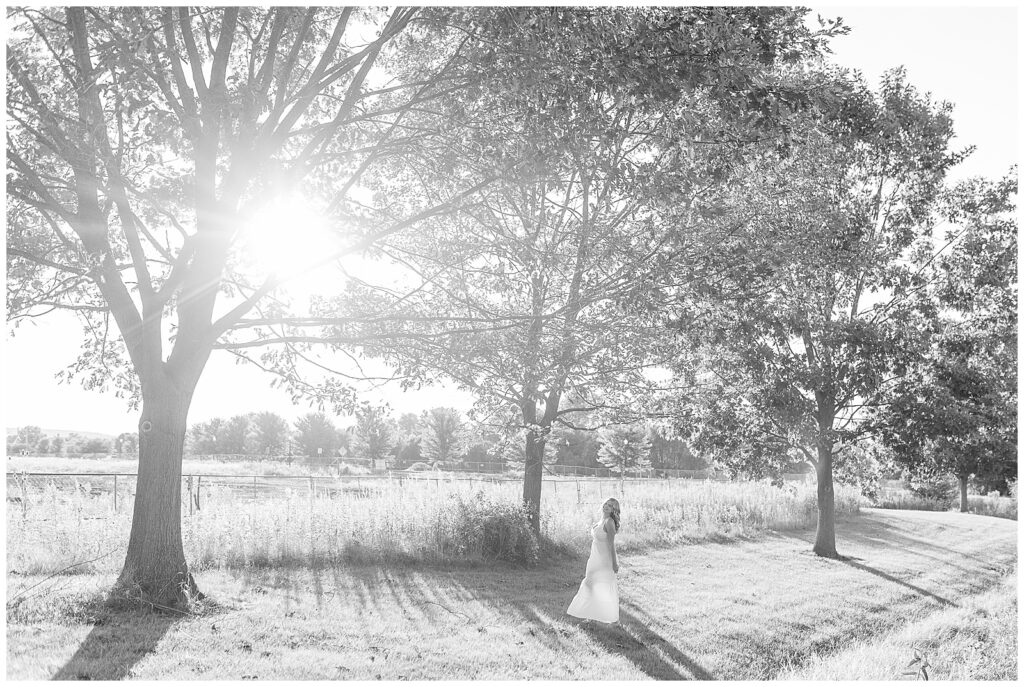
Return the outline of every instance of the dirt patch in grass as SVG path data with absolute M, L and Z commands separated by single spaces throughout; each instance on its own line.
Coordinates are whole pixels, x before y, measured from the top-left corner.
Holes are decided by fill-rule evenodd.
M 839 523 L 839 548 L 848 560 L 825 560 L 810 554 L 811 529 L 732 543 L 701 543 L 621 557 L 621 622 L 616 626 L 584 624 L 563 614 L 583 575 L 585 541 L 576 557 L 560 557 L 535 569 L 354 566 L 207 571 L 198 576 L 201 587 L 223 607 L 216 617 L 128 618 L 97 625 L 59 614 L 25 623 L 8 613 L 8 678 L 43 679 L 61 675 L 137 677 L 143 679 L 620 679 L 770 679 L 944 613 L 966 609 L 974 597 L 1000 584 L 1016 561 L 1016 522 L 970 515 L 873 510 Z M 109 581 L 104 576 L 75 576 L 57 594 L 72 600 Z M 9 595 L 36 578 L 9 579 Z

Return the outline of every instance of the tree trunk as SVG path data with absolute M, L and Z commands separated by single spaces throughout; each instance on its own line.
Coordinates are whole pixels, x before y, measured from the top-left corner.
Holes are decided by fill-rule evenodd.
M 820 436 L 818 440 L 816 473 L 817 483 L 817 500 L 818 512 L 816 536 L 813 549 L 814 553 L 820 556 L 830 558 L 837 558 L 835 539 L 835 511 L 834 490 L 832 472 L 832 440 Z
M 164 375 L 158 384 L 144 385 L 142 413 L 139 426 L 139 462 L 135 501 L 127 554 L 123 568 L 115 588 L 120 594 L 152 604 L 174 608 L 180 607 L 191 597 L 201 597 L 186 564 L 181 537 L 181 467 L 188 412 L 193 390 L 184 390 Z
M 540 535 L 540 506 L 542 489 L 543 461 L 546 439 L 538 435 L 532 430 L 527 433 L 523 493 L 523 499 L 527 512 L 530 526 L 536 535 Z
M 960 491 L 960 511 L 965 513 L 969 511 L 967 490 L 968 484 L 968 475 L 958 476 Z

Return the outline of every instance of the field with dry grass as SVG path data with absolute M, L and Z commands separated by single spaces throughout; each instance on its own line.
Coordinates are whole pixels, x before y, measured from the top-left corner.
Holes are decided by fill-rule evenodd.
M 931 678 L 1016 679 L 1016 521 L 967 514 L 871 510 L 839 519 L 838 544 L 844 560 L 825 560 L 810 554 L 811 528 L 631 551 L 620 556 L 621 622 L 616 626 L 583 624 L 563 614 L 582 576 L 587 542 L 580 532 L 567 553 L 550 555 L 535 569 L 515 569 L 504 565 L 346 564 L 208 569 L 196 576 L 210 598 L 192 615 L 120 615 L 99 603 L 115 573 L 99 572 L 48 579 L 7 610 L 7 678 L 176 679 L 773 679 L 778 678 L 897 679 L 915 645 L 931 650 Z M 8 597 L 43 580 L 37 575 L 8 575 Z
M 515 541 L 526 535 L 525 520 L 517 510 L 522 491 L 520 481 L 391 479 L 305 479 L 264 478 L 256 491 L 250 481 L 223 478 L 216 484 L 204 487 L 199 509 L 183 503 L 182 535 L 187 558 L 195 570 L 248 567 L 327 565 L 350 563 L 442 563 L 471 560 L 485 562 L 496 557 L 527 564 L 533 556 Z M 814 524 L 816 516 L 815 486 L 803 484 L 780 489 L 765 483 L 733 483 L 681 480 L 606 481 L 608 480 L 545 480 L 542 510 L 542 541 L 551 549 L 573 549 L 598 515 L 602 501 L 613 495 L 621 499 L 628 525 L 620 535 L 620 548 L 626 553 L 693 542 L 751 536 L 767 530 L 789 530 Z M 19 501 L 7 508 L 7 569 L 22 574 L 47 574 L 75 565 L 74 573 L 115 572 L 123 560 L 131 519 L 131 502 L 123 485 L 116 511 L 109 480 L 63 476 L 59 479 L 40 478 L 22 488 L 9 482 L 9 497 Z M 842 514 L 856 513 L 861 499 L 855 488 L 837 488 L 837 511 Z M 496 525 L 491 532 L 480 531 L 484 520 Z

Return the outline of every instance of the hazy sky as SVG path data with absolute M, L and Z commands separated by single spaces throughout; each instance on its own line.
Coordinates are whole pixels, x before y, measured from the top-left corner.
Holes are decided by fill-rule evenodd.
M 954 178 L 973 175 L 1001 177 L 1018 158 L 1018 108 L 1017 9 L 1012 6 L 973 8 L 946 6 L 883 7 L 814 5 L 824 16 L 843 16 L 852 33 L 833 42 L 834 62 L 862 71 L 874 87 L 883 70 L 905 64 L 910 82 L 939 99 L 955 103 L 956 146 L 977 145 L 977 152 L 954 174 Z M 15 337 L 6 337 L 4 344 L 5 427 L 35 424 L 43 427 L 112 433 L 135 430 L 138 416 L 114 395 L 83 391 L 77 383 L 58 385 L 53 376 L 75 360 L 80 343 L 79 328 L 73 317 L 64 313 L 21 325 Z M 254 370 L 235 365 L 228 354 L 216 350 L 197 389 L 190 414 L 190 422 L 251 411 L 272 410 L 292 420 L 308 410 L 307 406 L 293 407 L 285 393 L 268 388 L 269 378 Z M 376 400 L 387 399 L 396 412 L 417 411 L 440 404 L 468 408 L 469 395 L 445 388 L 405 393 L 397 390 L 370 395 Z

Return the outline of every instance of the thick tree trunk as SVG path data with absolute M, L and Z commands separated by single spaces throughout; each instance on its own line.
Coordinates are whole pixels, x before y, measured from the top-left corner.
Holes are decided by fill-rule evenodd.
M 960 491 L 960 511 L 965 513 L 969 511 L 967 490 L 968 486 L 968 476 L 958 476 Z
M 525 465 L 523 489 L 523 499 L 527 512 L 530 526 L 534 533 L 540 535 L 540 508 L 542 488 L 543 462 L 546 440 L 531 431 L 527 435 L 526 444 Z
M 139 466 L 133 517 L 126 559 L 115 589 L 120 593 L 136 600 L 173 608 L 179 607 L 191 597 L 200 596 L 186 563 L 181 539 L 181 470 L 187 415 L 192 395 L 191 390 L 183 390 L 165 377 L 162 382 L 144 390 L 142 413 L 139 426 Z
M 818 438 L 816 475 L 817 481 L 817 500 L 818 512 L 816 536 L 813 552 L 822 557 L 838 558 L 835 541 L 835 505 L 832 469 L 832 441 L 825 438 Z

